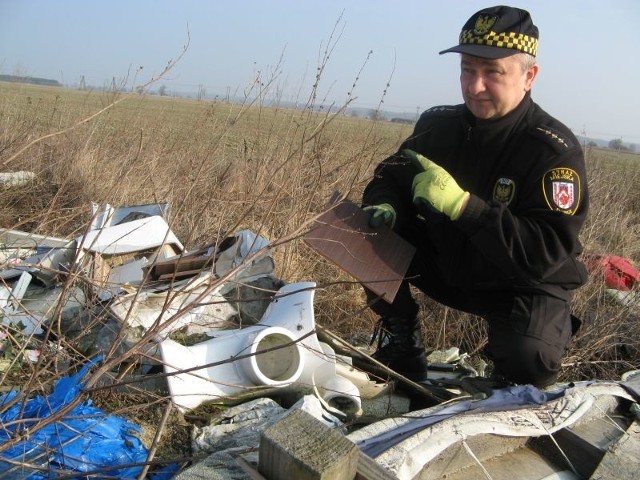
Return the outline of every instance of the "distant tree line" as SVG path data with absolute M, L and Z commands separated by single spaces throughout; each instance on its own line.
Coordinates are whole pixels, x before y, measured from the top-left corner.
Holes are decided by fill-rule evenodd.
M 624 152 L 635 153 L 637 148 L 637 144 L 630 143 L 627 145 L 624 144 L 621 138 L 617 138 L 609 141 L 606 147 L 605 147 L 603 143 L 598 144 L 595 140 L 590 140 L 584 144 L 587 148 L 607 148 L 615 151 Z
M 0 74 L 0 81 L 8 82 L 21 83 L 25 83 L 38 85 L 53 86 L 62 86 L 62 84 L 56 80 L 34 77 L 28 77 L 12 75 L 8 75 Z
M 623 142 L 621 138 L 617 138 L 609 141 L 608 147 L 613 150 L 627 152 L 634 152 L 635 150 L 635 145 L 631 144 L 627 146 Z
M 415 120 L 414 119 L 398 117 L 395 117 L 390 120 L 393 123 L 410 124 L 414 124 L 415 122 Z

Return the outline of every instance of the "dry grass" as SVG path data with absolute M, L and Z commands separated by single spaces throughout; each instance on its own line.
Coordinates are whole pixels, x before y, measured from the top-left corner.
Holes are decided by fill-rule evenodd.
M 589 283 L 579 290 L 574 300 L 574 309 L 584 322 L 574 341 L 573 346 L 566 360 L 567 367 L 563 373 L 566 379 L 617 378 L 625 371 L 640 368 L 640 306 L 636 303 L 635 307 L 622 306 L 608 295 L 602 277 L 596 274 L 590 278 Z M 586 254 L 610 254 L 630 258 L 636 267 L 640 266 L 640 189 L 640 157 L 636 155 L 598 150 L 589 150 L 587 154 L 587 160 L 591 201 L 590 215 L 582 234 Z
M 295 234 L 321 210 L 332 193 L 337 190 L 357 201 L 377 162 L 395 149 L 413 127 L 316 110 L 312 100 L 304 111 L 263 105 L 259 91 L 242 104 L 132 95 L 87 123 L 36 143 L 21 153 L 17 153 L 35 139 L 67 129 L 120 98 L 108 93 L 75 91 L 13 84 L 0 84 L 0 171 L 34 171 L 38 178 L 27 186 L 0 189 L 0 226 L 66 238 L 82 235 L 90 217 L 90 202 L 127 205 L 168 201 L 172 205 L 170 227 L 189 250 L 209 244 L 245 227 L 271 240 L 288 239 L 273 251 L 278 276 L 288 282 L 312 280 L 319 284 L 315 306 L 316 322 L 343 335 L 371 330 L 375 319 L 366 308 L 362 291 L 349 277 L 311 252 Z M 640 323 L 637 311 L 622 307 L 608 298 L 600 278 L 595 278 L 577 294 L 573 307 L 585 322 L 569 353 L 561 379 L 617 378 L 622 371 L 640 367 Z M 588 252 L 616 254 L 640 261 L 640 164 L 637 156 L 594 150 L 587 153 L 592 209 L 582 240 Z M 486 340 L 486 330 L 480 319 L 440 306 L 423 298 L 423 324 L 429 347 L 442 349 L 458 345 L 464 353 L 479 354 Z M 25 383 L 34 392 L 45 392 L 61 372 L 56 361 L 40 363 L 39 370 L 19 361 L 3 379 L 3 387 Z M 99 403 L 148 425 L 157 425 L 160 398 L 133 399 L 105 393 L 95 395 Z M 178 432 L 174 435 L 184 443 L 184 424 L 174 420 Z M 159 452 L 160 457 L 180 456 L 166 445 Z M 84 360 L 73 352 L 66 361 L 71 366 Z M 108 367 L 119 370 L 118 358 Z

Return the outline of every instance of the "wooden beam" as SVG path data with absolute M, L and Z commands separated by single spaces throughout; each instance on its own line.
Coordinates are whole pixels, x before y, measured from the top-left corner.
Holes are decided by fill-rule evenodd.
M 308 413 L 302 410 L 295 410 L 280 421 L 266 428 L 261 434 L 259 450 L 259 472 L 269 480 L 353 480 L 356 474 L 359 456 L 359 451 L 356 445 L 339 432 L 326 425 Z

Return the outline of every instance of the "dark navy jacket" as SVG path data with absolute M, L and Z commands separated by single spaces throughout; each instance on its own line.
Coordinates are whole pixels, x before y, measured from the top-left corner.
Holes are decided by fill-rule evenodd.
M 578 141 L 568 128 L 545 112 L 527 94 L 519 106 L 501 119 L 485 121 L 476 119 L 464 105 L 433 107 L 422 114 L 411 136 L 403 142 L 397 153 L 387 158 L 377 166 L 373 178 L 364 190 L 363 205 L 389 203 L 396 209 L 397 217 L 394 229 L 402 231 L 407 222 L 425 222 L 424 238 L 407 239 L 420 248 L 428 245 L 447 284 L 466 290 L 512 290 L 553 292 L 558 289 L 571 290 L 583 284 L 587 277 L 586 268 L 577 258 L 582 249 L 578 237 L 588 211 L 588 192 L 583 153 Z M 407 148 L 418 152 L 446 169 L 463 189 L 471 193 L 468 205 L 458 220 L 454 221 L 432 209 L 417 211 L 412 202 L 412 181 L 418 170 L 400 153 Z

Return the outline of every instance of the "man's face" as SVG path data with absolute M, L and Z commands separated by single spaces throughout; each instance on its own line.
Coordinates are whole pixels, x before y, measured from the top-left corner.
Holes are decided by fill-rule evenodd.
M 461 72 L 460 79 L 463 97 L 466 105 L 476 118 L 488 120 L 500 118 L 514 109 L 521 101 L 532 86 L 538 71 L 538 64 L 523 72 L 519 57 L 514 55 L 499 59 L 487 59 L 461 54 Z

